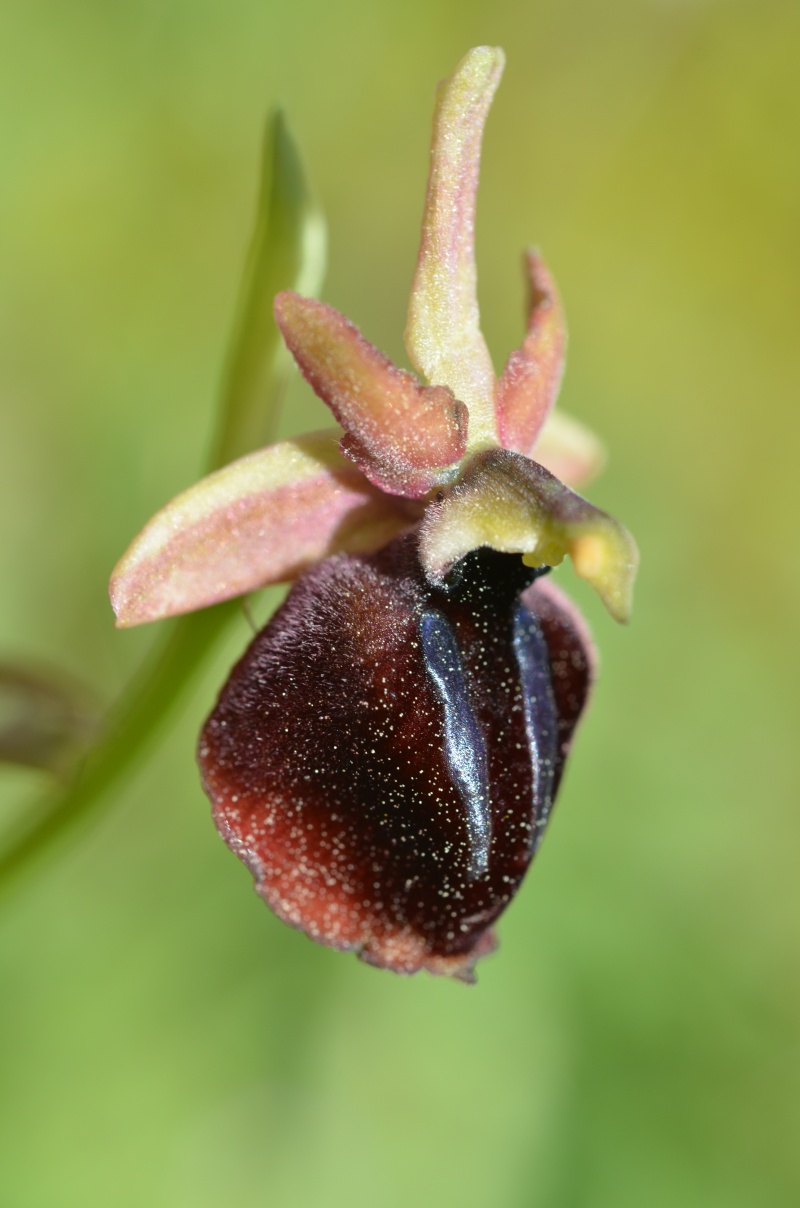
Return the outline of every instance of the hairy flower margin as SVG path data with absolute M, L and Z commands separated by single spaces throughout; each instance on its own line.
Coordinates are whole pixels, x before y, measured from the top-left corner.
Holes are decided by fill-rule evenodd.
M 200 764 L 217 827 L 255 876 L 257 889 L 276 913 L 317 940 L 401 973 L 424 969 L 472 980 L 475 961 L 495 946 L 491 927 L 516 891 L 539 844 L 592 676 L 591 644 L 573 606 L 542 576 L 567 555 L 619 622 L 628 618 L 638 553 L 625 528 L 570 489 L 593 475 L 602 457 L 598 441 L 577 422 L 552 411 L 563 371 L 566 336 L 561 303 L 551 275 L 536 250 L 524 255 L 529 297 L 527 333 L 497 381 L 479 324 L 473 232 L 482 133 L 505 60 L 500 49 L 480 47 L 469 52 L 438 92 L 421 243 L 405 336 L 409 358 L 425 384 L 387 359 L 332 307 L 288 291 L 275 298 L 275 320 L 304 377 L 342 427 L 300 437 L 248 454 L 179 495 L 150 521 L 114 570 L 110 594 L 120 627 L 192 611 L 279 581 L 296 580 L 285 602 L 238 663 L 200 737 Z

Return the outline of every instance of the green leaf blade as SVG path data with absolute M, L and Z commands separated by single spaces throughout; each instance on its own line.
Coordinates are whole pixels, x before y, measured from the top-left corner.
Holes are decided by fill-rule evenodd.
M 321 287 L 325 262 L 325 224 L 312 195 L 303 163 L 279 109 L 267 121 L 256 223 L 244 269 L 237 313 L 222 382 L 217 430 L 207 468 L 212 471 L 268 442 L 275 424 L 278 406 L 292 364 L 271 314 L 274 294 L 291 287 L 313 296 Z M 227 601 L 173 621 L 137 678 L 122 695 L 95 745 L 87 752 L 64 791 L 48 795 L 14 833 L 4 836 L 0 851 L 0 896 L 65 840 L 108 805 L 110 792 L 135 768 L 136 762 L 201 668 L 207 656 L 233 618 L 242 615 L 237 601 Z
M 213 470 L 269 442 L 274 435 L 279 404 L 291 369 L 291 360 L 278 331 L 272 311 L 274 296 L 287 288 L 312 297 L 318 295 L 324 276 L 326 256 L 326 230 L 322 212 L 314 198 L 305 167 L 282 110 L 276 108 L 268 118 L 263 145 L 261 179 L 255 225 L 246 259 L 235 322 L 222 382 L 219 424 L 208 467 Z

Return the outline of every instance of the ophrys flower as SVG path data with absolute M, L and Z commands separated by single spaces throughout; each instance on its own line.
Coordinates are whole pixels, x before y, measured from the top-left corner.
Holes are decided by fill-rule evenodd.
M 617 620 L 628 618 L 636 550 L 627 530 L 569 488 L 595 470 L 600 448 L 585 428 L 551 413 L 561 379 L 566 339 L 560 300 L 548 270 L 536 251 L 525 254 L 529 299 L 527 334 L 497 381 L 479 324 L 472 237 L 483 124 L 504 64 L 500 50 L 479 47 L 467 55 L 438 95 L 421 246 L 411 297 L 405 347 L 419 378 L 395 366 L 333 308 L 291 292 L 277 295 L 274 315 L 300 370 L 343 429 L 300 437 L 246 456 L 180 495 L 151 521 L 119 564 L 110 589 L 120 625 L 129 625 L 202 607 L 280 580 L 297 580 L 285 602 L 236 666 L 200 739 L 200 764 L 219 830 L 255 875 L 258 890 L 277 913 L 315 938 L 401 972 L 423 969 L 470 978 L 475 960 L 493 946 L 491 926 L 516 891 L 540 840 L 591 680 L 591 646 L 569 602 L 542 577 L 568 554 Z

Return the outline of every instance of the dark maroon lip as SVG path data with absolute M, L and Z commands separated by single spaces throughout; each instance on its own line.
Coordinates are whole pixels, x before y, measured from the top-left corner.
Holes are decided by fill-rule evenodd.
M 320 942 L 354 950 L 366 961 L 408 973 L 421 968 L 468 977 L 476 959 L 493 945 L 490 928 L 518 890 L 546 826 L 567 749 L 591 680 L 589 653 L 569 614 L 540 580 L 544 569 L 528 570 L 519 557 L 481 548 L 466 557 L 442 589 L 431 587 L 418 564 L 414 533 L 369 556 L 339 555 L 306 572 L 236 666 L 200 738 L 200 765 L 217 824 L 227 843 L 252 870 L 259 891 L 276 913 Z

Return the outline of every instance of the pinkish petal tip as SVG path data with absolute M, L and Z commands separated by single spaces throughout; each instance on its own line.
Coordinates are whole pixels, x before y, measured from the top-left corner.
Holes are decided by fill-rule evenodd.
M 529 291 L 529 313 L 527 334 L 521 347 L 512 353 L 496 388 L 496 410 L 498 431 L 501 446 L 530 456 L 538 436 L 557 397 L 563 372 L 566 343 L 566 331 L 560 298 L 552 277 L 537 251 L 531 249 L 524 258 Z

